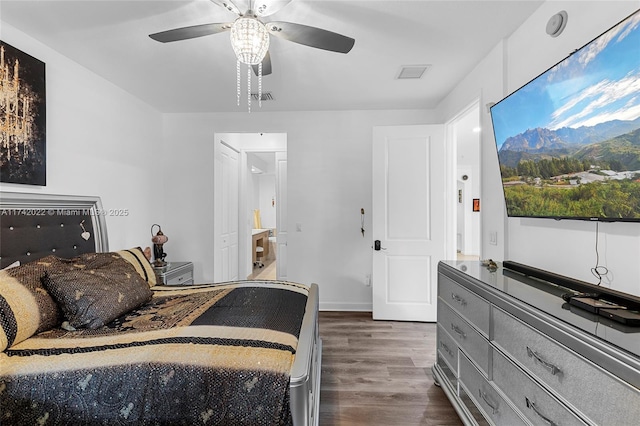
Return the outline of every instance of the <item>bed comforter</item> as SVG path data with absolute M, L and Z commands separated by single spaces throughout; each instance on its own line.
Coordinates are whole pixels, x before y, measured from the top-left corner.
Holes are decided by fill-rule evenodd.
M 96 330 L 83 329 L 72 331 L 56 328 L 33 336 L 0 354 L 0 425 L 67 425 L 71 424 L 148 425 L 288 425 L 292 423 L 289 405 L 289 375 L 295 354 L 309 288 L 300 284 L 280 282 L 239 282 L 225 284 L 182 287 L 156 286 L 150 302 Z

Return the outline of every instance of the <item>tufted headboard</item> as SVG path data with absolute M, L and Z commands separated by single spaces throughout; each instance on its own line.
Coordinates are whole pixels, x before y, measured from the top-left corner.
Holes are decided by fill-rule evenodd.
M 0 269 L 5 267 L 16 261 L 23 263 L 29 262 L 51 254 L 65 258 L 71 258 L 83 253 L 108 251 L 108 244 L 104 213 L 100 198 L 95 197 L 5 192 L 0 192 Z

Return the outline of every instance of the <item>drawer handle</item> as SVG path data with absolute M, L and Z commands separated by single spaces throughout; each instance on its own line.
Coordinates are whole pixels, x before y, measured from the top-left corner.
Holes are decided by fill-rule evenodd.
M 467 304 L 466 300 L 457 294 L 456 294 L 452 292 L 451 294 L 451 298 L 455 301 L 459 303 L 461 306 L 465 307 Z
M 453 357 L 453 353 L 451 349 L 443 342 L 441 340 L 440 345 L 440 347 L 446 352 L 448 353 L 450 357 Z
M 534 351 L 527 346 L 526 348 L 528 357 L 532 357 L 540 363 L 544 367 L 550 371 L 552 375 L 555 375 L 561 373 L 561 369 L 554 365 L 548 362 L 543 359 Z
M 551 420 L 542 414 L 537 407 L 533 401 L 529 400 L 529 398 L 525 396 L 526 402 L 526 406 L 534 411 L 536 415 L 537 415 L 545 422 L 550 426 L 556 426 L 556 424 Z
M 487 394 L 480 389 L 478 389 L 480 398 L 484 401 L 486 405 L 490 407 L 492 411 L 493 416 L 494 415 L 498 412 L 497 408 L 497 404 L 491 402 Z
M 466 338 L 466 335 L 462 329 L 452 323 L 451 326 L 452 330 L 462 338 Z

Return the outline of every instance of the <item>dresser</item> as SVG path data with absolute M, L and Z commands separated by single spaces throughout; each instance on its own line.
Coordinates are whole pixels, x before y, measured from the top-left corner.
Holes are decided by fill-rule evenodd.
M 194 284 L 193 271 L 193 262 L 168 262 L 165 266 L 159 267 L 154 266 L 153 268 L 157 278 L 157 285 L 189 285 Z
M 432 369 L 436 381 L 442 388 L 465 424 L 526 425 L 606 425 L 619 426 L 640 424 L 640 327 L 629 327 L 569 305 L 561 297 L 568 289 L 505 269 L 498 262 L 498 270 L 490 271 L 479 262 L 443 261 L 438 264 L 438 298 L 437 359 Z

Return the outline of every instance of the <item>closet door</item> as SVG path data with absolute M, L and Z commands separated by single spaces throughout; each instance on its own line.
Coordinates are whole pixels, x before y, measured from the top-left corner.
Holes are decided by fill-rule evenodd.
M 221 282 L 238 280 L 238 261 L 239 251 L 238 244 L 239 240 L 238 236 L 239 188 L 239 153 L 222 141 L 219 147 L 219 153 L 216 163 L 215 177 L 216 181 L 216 192 L 214 196 L 217 205 L 215 219 L 214 237 L 216 241 L 216 254 L 214 274 L 216 282 Z

